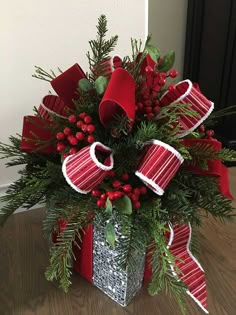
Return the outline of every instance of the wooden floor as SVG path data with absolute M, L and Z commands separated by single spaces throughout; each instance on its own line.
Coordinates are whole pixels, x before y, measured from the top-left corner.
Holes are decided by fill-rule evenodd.
M 65 294 L 53 284 L 46 281 L 44 277 L 44 272 L 48 262 L 48 243 L 42 238 L 41 223 L 45 212 L 42 208 L 28 212 L 20 213 L 11 217 L 5 226 L 0 232 L 0 315 L 99 315 L 176 315 L 180 314 L 175 302 L 162 295 L 150 297 L 144 288 L 127 308 L 122 308 L 107 297 L 100 291 L 78 275 L 73 275 L 73 285 L 69 294 Z M 201 248 L 202 252 L 200 260 L 205 269 L 208 286 L 208 302 L 210 314 L 217 315 L 236 315 L 236 222 L 225 226 L 210 219 L 201 231 Z M 189 298 L 187 315 L 194 315 L 203 314 L 200 310 Z M 230 169 L 231 191 L 236 197 L 236 169 Z

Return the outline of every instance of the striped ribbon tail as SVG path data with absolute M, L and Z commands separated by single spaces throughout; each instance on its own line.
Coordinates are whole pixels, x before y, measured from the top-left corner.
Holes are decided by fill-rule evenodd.
M 176 267 L 180 270 L 180 274 L 177 274 L 178 278 L 188 287 L 187 292 L 191 297 L 199 306 L 204 312 L 208 314 L 207 307 L 207 299 L 206 282 L 204 270 L 200 264 L 190 251 L 191 236 L 192 232 L 191 225 L 190 224 L 186 225 L 176 226 L 174 228 L 170 227 L 170 235 L 169 249 L 172 254 L 176 257 Z M 175 270 L 173 268 L 173 274 L 176 276 Z

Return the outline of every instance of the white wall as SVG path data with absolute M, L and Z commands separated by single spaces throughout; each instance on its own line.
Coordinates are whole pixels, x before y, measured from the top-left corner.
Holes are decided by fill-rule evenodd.
M 6 142 L 9 134 L 21 133 L 23 115 L 32 114 L 32 107 L 37 105 L 50 88 L 49 84 L 32 78 L 31 75 L 34 71 L 34 65 L 39 65 L 47 69 L 54 69 L 58 66 L 65 70 L 77 62 L 82 66 L 85 71 L 88 69 L 87 60 L 85 55 L 88 49 L 88 40 L 94 38 L 96 30 L 95 25 L 100 14 L 106 14 L 109 22 L 109 34 L 118 34 L 120 38 L 116 51 L 120 56 L 130 52 L 130 36 L 144 39 L 147 31 L 147 0 L 51 0 L 8 0 L 1 3 L 0 18 L 0 130 L 0 141 Z M 0 168 L 0 187 L 16 179 L 16 170 L 6 168 L 1 161 Z
M 175 68 L 179 70 L 179 78 L 182 78 L 184 57 L 185 36 L 186 30 L 187 0 L 149 0 L 149 31 L 153 36 L 153 44 L 160 48 L 162 53 L 164 54 L 170 50 L 175 50 L 176 56 Z

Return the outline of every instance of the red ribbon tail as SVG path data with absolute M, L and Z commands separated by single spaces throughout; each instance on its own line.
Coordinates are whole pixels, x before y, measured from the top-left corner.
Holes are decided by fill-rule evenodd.
M 234 198 L 230 192 L 229 186 L 228 169 L 227 167 L 222 164 L 221 175 L 219 179 L 219 189 L 223 196 L 227 197 L 232 200 L 234 199 Z
M 177 276 L 187 287 L 187 294 L 191 296 L 191 297 L 205 313 L 209 313 L 207 310 L 207 298 L 206 285 L 205 274 L 203 269 L 200 264 L 190 251 L 190 247 L 191 237 L 192 231 L 190 223 L 189 225 L 174 226 L 174 228 L 170 227 L 170 240 L 168 245 L 171 253 L 177 258 L 175 262 L 178 269 L 180 270 L 181 274 L 177 274 Z M 172 267 L 173 271 L 173 275 L 176 276 L 176 273 Z

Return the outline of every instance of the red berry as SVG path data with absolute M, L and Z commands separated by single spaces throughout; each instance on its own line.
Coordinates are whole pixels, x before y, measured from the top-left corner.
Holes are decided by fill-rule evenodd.
M 76 121 L 77 120 L 75 115 L 71 115 L 68 117 L 68 121 L 71 123 L 75 123 Z
M 178 71 L 174 69 L 171 69 L 169 72 L 169 76 L 172 78 L 176 78 L 178 75 Z
M 107 197 L 106 193 L 102 193 L 104 194 L 101 194 L 100 199 L 105 200 L 107 199 Z
M 138 110 L 142 111 L 144 106 L 143 103 L 139 102 L 138 102 L 136 106 L 138 107 Z
M 84 125 L 84 122 L 81 120 L 79 120 L 79 122 L 78 120 L 76 124 L 79 129 Z
M 151 66 L 146 66 L 145 68 L 145 72 L 149 74 L 152 73 L 153 73 L 154 70 L 153 69 Z
M 106 203 L 105 202 L 104 200 L 100 199 L 98 199 L 96 203 L 98 207 L 104 207 Z
M 206 136 L 209 138 L 213 137 L 215 133 L 214 134 L 214 130 L 207 130 L 206 132 Z
M 98 197 L 101 195 L 101 194 L 99 190 L 97 189 L 93 189 L 91 193 L 93 195 L 91 196 Z
M 155 106 L 160 106 L 160 103 L 158 99 L 157 98 L 154 102 Z
M 147 188 L 144 186 L 143 186 L 139 188 L 140 194 L 146 194 L 147 192 Z
M 159 106 L 155 106 L 153 109 L 153 113 L 157 114 L 156 113 L 160 110 L 160 107 Z
M 112 201 L 116 199 L 116 198 L 114 194 L 114 192 L 108 192 L 108 196 L 111 202 Z
M 92 117 L 90 116 L 86 116 L 84 117 L 84 121 L 86 124 L 90 124 L 92 121 Z
M 135 188 L 133 191 L 134 194 L 136 195 L 140 195 L 140 189 L 139 188 Z
M 131 204 L 133 204 L 133 208 L 136 209 L 140 208 L 141 204 L 139 201 L 135 201 Z
M 174 84 L 170 84 L 168 87 L 168 91 L 173 92 L 174 92 L 176 88 Z
M 127 181 L 129 179 L 129 175 L 127 173 L 123 173 L 121 177 L 123 181 Z
M 144 94 L 143 97 L 144 100 L 150 99 L 148 98 L 150 97 L 149 94 Z
M 70 138 L 69 141 L 71 145 L 76 146 L 78 143 L 78 139 L 77 141 L 76 136 L 75 138 L 74 136 Z
M 164 86 L 166 84 L 166 80 L 162 78 L 160 78 L 160 80 L 158 82 L 160 86 Z
M 88 125 L 87 128 L 87 132 L 89 133 L 93 133 L 95 130 L 95 126 L 93 125 Z
M 131 200 L 134 201 L 138 201 L 139 199 L 139 195 L 135 194 L 132 194 L 131 196 Z
M 65 150 L 65 145 L 63 143 L 59 142 L 57 145 L 57 151 L 59 151 L 60 152 Z
M 205 128 L 204 125 L 200 125 L 198 129 L 199 129 L 199 132 L 204 133 L 205 132 Z
M 89 143 L 93 143 L 94 141 L 94 137 L 91 135 L 90 134 L 87 138 L 87 142 Z
M 115 191 L 114 193 L 114 197 L 118 199 L 122 197 L 124 194 L 123 192 L 119 191 Z
M 152 102 L 149 98 L 149 100 L 144 101 L 144 105 L 148 107 L 151 106 L 152 106 Z
M 124 184 L 122 188 L 125 193 L 128 193 L 132 191 L 132 186 L 129 184 L 125 184 L 125 186 Z
M 58 132 L 56 135 L 57 140 L 61 141 L 62 140 L 65 138 L 64 134 L 62 132 Z
M 75 154 L 77 151 L 77 149 L 75 148 L 71 148 L 69 151 L 70 154 Z
M 153 118 L 154 116 L 154 114 L 152 113 L 148 113 L 146 117 L 148 120 Z
M 67 134 L 67 136 L 71 134 L 71 128 L 67 127 L 65 127 L 63 131 L 66 136 Z
M 167 73 L 165 72 L 160 72 L 159 75 L 160 78 L 165 79 L 166 79 L 167 75 Z
M 70 154 L 67 153 L 63 154 L 63 159 L 66 159 L 69 155 Z
M 115 180 L 112 182 L 112 186 L 115 188 L 119 188 L 121 186 L 121 182 L 119 180 Z
M 76 135 L 77 140 L 82 141 L 84 138 L 85 137 L 83 132 L 77 132 Z
M 144 113 L 152 113 L 152 107 L 150 106 L 146 107 L 145 107 L 144 111 L 146 112 Z
M 111 177 L 115 177 L 116 175 L 115 171 L 113 170 L 111 170 L 107 172 L 107 176 Z
M 85 133 L 87 132 L 87 126 L 88 125 L 84 124 L 81 126 L 81 130 Z
M 87 113 L 83 112 L 79 114 L 79 116 L 81 119 L 85 119 L 83 118 L 87 115 L 85 114 Z

